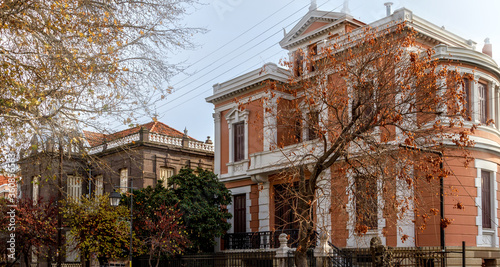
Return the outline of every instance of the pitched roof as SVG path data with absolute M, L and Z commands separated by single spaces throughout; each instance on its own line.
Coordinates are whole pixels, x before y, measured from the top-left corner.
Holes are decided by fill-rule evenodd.
M 185 134 L 159 121 L 153 121 L 151 122 L 110 134 L 105 134 L 87 131 L 83 131 L 86 138 L 90 146 L 96 146 L 101 144 L 107 142 L 121 138 L 130 135 L 134 134 L 139 132 L 141 128 L 145 128 L 150 132 L 161 134 L 173 137 L 182 138 Z M 189 139 L 197 141 L 197 140 L 189 136 L 188 137 Z

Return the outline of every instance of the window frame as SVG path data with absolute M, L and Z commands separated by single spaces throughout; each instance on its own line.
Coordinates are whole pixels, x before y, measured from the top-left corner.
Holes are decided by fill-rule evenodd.
M 127 189 L 129 182 L 128 168 L 121 168 L 119 172 L 120 177 L 119 182 L 119 192 L 123 193 L 127 192 Z
M 477 98 L 478 104 L 478 109 L 477 113 L 478 119 L 479 122 L 484 124 L 488 121 L 490 117 L 489 110 L 490 103 L 489 102 L 489 93 L 488 89 L 489 89 L 487 84 L 481 81 L 478 81 L 477 84 L 478 100 Z
M 476 238 L 477 246 L 480 247 L 497 247 L 500 245 L 500 241 L 498 235 L 498 214 L 498 190 L 497 173 L 498 167 L 497 163 L 480 159 L 475 159 L 474 164 L 476 171 L 475 182 L 475 186 L 477 189 L 477 196 L 475 199 L 475 203 L 477 208 L 476 225 L 478 230 Z M 491 228 L 487 228 L 488 225 L 483 224 L 484 219 L 483 216 L 483 175 L 481 175 L 486 172 L 489 173 L 490 178 L 489 180 L 490 192 L 489 196 L 490 204 Z
M 378 194 L 379 196 L 378 184 L 378 180 L 376 177 L 369 175 L 355 175 L 354 178 L 354 204 L 356 225 L 357 225 L 361 215 L 365 215 L 368 211 L 373 214 L 368 214 L 368 218 L 361 217 L 363 221 L 361 224 L 367 227 L 369 231 L 373 231 L 378 230 L 379 226 L 378 217 L 379 205 Z M 370 198 L 366 195 L 362 195 L 359 193 L 360 191 L 364 192 L 370 189 L 374 189 L 374 192 L 368 192 L 371 193 Z M 361 189 L 359 188 L 362 181 L 366 182 L 365 186 Z M 372 206 L 367 208 L 365 204 L 371 205 Z
M 40 190 L 39 189 L 39 176 L 33 176 L 32 179 L 32 201 L 36 204 L 39 198 L 39 194 Z
M 82 178 L 76 175 L 67 175 L 67 186 L 66 184 L 67 189 L 66 194 L 67 192 L 67 198 L 79 202 L 82 195 Z
M 493 212 L 492 205 L 493 200 L 492 179 L 493 173 L 488 170 L 481 169 L 481 205 L 482 225 L 483 229 L 491 229 L 493 225 L 492 221 L 493 217 Z
M 245 122 L 241 121 L 239 122 L 233 123 L 232 129 L 233 131 L 233 162 L 239 162 L 245 159 L 245 127 Z
M 462 89 L 464 93 L 464 97 L 465 107 L 466 110 L 465 115 L 468 117 L 464 118 L 469 121 L 473 120 L 472 119 L 473 102 L 471 100 L 473 96 L 471 89 L 472 89 L 471 82 L 471 80 L 467 78 L 464 78 L 463 81 L 463 85 Z
M 158 179 L 159 180 L 163 181 L 163 185 L 166 189 L 168 186 L 168 181 L 171 177 L 175 175 L 175 169 L 171 167 L 168 167 L 164 166 L 159 168 L 159 172 Z M 165 174 L 166 177 L 165 178 L 163 174 Z
M 95 194 L 94 192 L 95 197 L 98 197 L 103 195 L 104 193 L 104 180 L 103 175 L 99 175 L 95 177 Z

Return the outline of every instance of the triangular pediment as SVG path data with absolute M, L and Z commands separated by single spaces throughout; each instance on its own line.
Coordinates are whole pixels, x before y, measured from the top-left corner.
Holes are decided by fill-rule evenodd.
M 308 40 L 313 37 L 323 34 L 327 34 L 329 30 L 331 30 L 342 25 L 345 20 L 353 21 L 352 16 L 344 13 L 323 11 L 317 10 L 311 10 L 290 30 L 290 32 L 286 33 L 283 38 L 280 42 L 281 48 L 287 49 Z

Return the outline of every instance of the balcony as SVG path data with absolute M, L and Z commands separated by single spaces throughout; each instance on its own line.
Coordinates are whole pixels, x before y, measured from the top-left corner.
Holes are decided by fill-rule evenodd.
M 299 230 L 295 229 L 289 229 L 291 230 L 271 231 L 256 232 L 236 233 L 230 233 L 226 234 L 223 238 L 223 250 L 232 250 L 255 249 L 271 249 L 280 247 L 278 236 L 282 233 L 286 233 L 288 236 L 288 246 L 294 249 L 297 245 L 298 237 Z

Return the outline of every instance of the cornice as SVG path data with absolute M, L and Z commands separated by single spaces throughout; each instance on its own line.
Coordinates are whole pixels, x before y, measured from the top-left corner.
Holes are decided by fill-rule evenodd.
M 223 83 L 218 83 L 213 86 L 213 95 L 204 99 L 210 103 L 216 103 L 244 92 L 261 85 L 263 81 L 269 80 L 281 82 L 287 82 L 289 78 L 290 72 L 286 69 L 279 67 L 273 63 L 266 63 L 263 67 L 252 71 L 227 81 Z
M 488 70 L 492 73 L 500 80 L 500 69 L 498 65 L 492 58 L 485 54 L 474 50 L 457 47 L 452 47 L 442 44 L 441 44 L 434 47 L 435 52 L 434 57 L 441 60 L 448 60 L 454 62 L 467 63 Z

